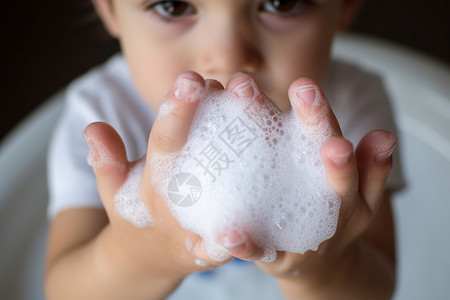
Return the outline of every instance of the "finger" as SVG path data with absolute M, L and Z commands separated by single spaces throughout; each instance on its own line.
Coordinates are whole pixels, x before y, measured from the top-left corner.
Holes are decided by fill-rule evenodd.
M 263 255 L 263 249 L 256 244 L 251 238 L 247 232 L 239 230 L 233 229 L 231 230 L 222 232 L 217 235 L 217 240 L 222 246 L 226 248 L 229 253 L 233 256 L 245 260 L 253 261 L 259 258 Z
M 207 252 L 206 248 L 206 244 L 204 240 L 200 238 L 196 241 L 196 242 L 193 248 L 194 262 L 201 270 L 210 269 L 224 264 L 232 259 L 234 257 L 230 254 L 222 256 L 220 260 L 215 260 L 211 259 Z
M 278 108 L 263 92 L 255 80 L 249 75 L 245 73 L 236 73 L 231 77 L 226 86 L 226 90 L 235 95 L 239 99 L 248 104 L 245 108 L 244 111 L 247 116 L 250 116 L 253 121 L 266 131 L 263 137 L 268 145 L 271 146 L 275 139 L 269 137 L 272 135 L 278 135 L 278 128 L 274 126 L 267 126 L 273 122 L 280 127 L 282 126 L 283 113 Z
M 248 100 L 252 101 L 259 98 L 262 94 L 261 90 L 254 79 L 249 75 L 245 73 L 236 73 L 231 77 L 226 86 L 226 90 L 232 93 L 239 98 L 244 100 Z
M 90 124 L 85 130 L 84 135 L 85 139 L 90 149 L 88 160 L 89 164 L 92 166 L 97 178 L 98 189 L 106 211 L 114 204 L 109 200 L 114 199 L 114 195 L 126 179 L 128 168 L 128 164 L 125 147 L 121 138 L 114 128 L 106 123 L 98 122 Z
M 321 155 L 325 170 L 326 177 L 328 183 L 333 189 L 342 199 L 341 209 L 341 213 L 349 217 L 355 206 L 355 199 L 358 192 L 358 171 L 352 143 L 342 137 L 335 137 L 326 141 L 321 148 Z
M 205 81 L 199 74 L 192 72 L 187 72 L 179 76 L 174 86 L 169 93 L 166 98 L 161 104 L 158 114 L 151 131 L 149 145 L 149 153 L 157 152 L 162 153 L 171 153 L 180 150 L 185 144 L 198 103 L 205 91 Z
M 358 163 L 359 183 L 359 192 L 360 196 L 351 217 L 346 224 L 344 234 L 349 242 L 361 234 L 367 227 L 370 223 L 382 201 L 382 197 L 386 180 L 392 165 L 392 154 L 398 139 L 392 134 L 386 131 L 381 130 L 377 130 L 369 133 L 362 138 L 356 150 L 356 158 Z
M 235 257 L 245 260 L 252 261 L 259 259 L 264 254 L 263 249 L 254 242 L 247 233 L 236 229 L 237 228 L 227 229 L 217 235 L 217 242 L 221 245 L 228 251 L 229 255 L 225 255 L 217 260 L 210 259 L 206 249 L 206 244 L 204 240 L 200 238 L 195 242 L 193 249 L 193 253 L 196 258 L 195 262 L 198 266 L 206 268 L 216 267 L 225 263 Z
M 389 132 L 382 130 L 377 130 L 370 132 L 362 138 L 356 150 L 356 154 L 360 177 L 360 192 L 372 212 L 376 211 L 383 193 L 385 184 L 390 171 L 392 167 L 392 154 L 397 144 L 397 137 Z
M 294 108 L 296 113 L 303 123 L 314 129 L 318 129 L 323 132 L 325 130 L 330 132 L 335 136 L 341 136 L 341 130 L 336 118 L 320 86 L 313 80 L 306 78 L 301 78 L 292 83 L 288 92 L 292 107 Z

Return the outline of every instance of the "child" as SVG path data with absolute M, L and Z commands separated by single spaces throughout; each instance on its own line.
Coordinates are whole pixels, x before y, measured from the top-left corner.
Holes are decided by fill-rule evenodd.
M 284 295 L 289 299 L 389 299 L 393 293 L 395 274 L 395 249 L 389 190 L 401 187 L 402 181 L 398 166 L 394 165 L 393 174 L 385 185 L 392 163 L 392 153 L 396 143 L 395 128 L 387 99 L 378 78 L 343 63 L 330 62 L 329 53 L 334 35 L 348 27 L 358 10 L 360 0 L 203 0 L 173 1 L 95 0 L 94 4 L 110 34 L 119 39 L 123 53 L 74 83 L 68 90 L 67 109 L 56 132 L 49 157 L 51 202 L 49 210 L 52 219 L 46 273 L 46 292 L 49 299 L 162 299 L 168 296 L 186 276 L 194 272 L 209 270 L 226 262 L 210 260 L 200 237 L 181 228 L 166 207 L 164 199 L 151 184 L 152 171 L 146 163 L 141 186 L 142 197 L 154 221 L 152 226 L 140 229 L 120 217 L 114 207 L 114 195 L 125 180 L 133 162 L 146 154 L 147 161 L 156 153 L 172 153 L 184 145 L 199 99 L 208 89 L 226 89 L 244 99 L 262 91 L 282 110 L 293 108 L 305 123 L 320 112 L 325 112 L 325 121 L 337 135 L 323 145 L 321 153 L 329 185 L 340 195 L 342 202 L 337 232 L 316 251 L 309 251 L 303 255 L 279 251 L 276 261 L 270 263 L 256 262 L 262 269 L 276 278 Z M 261 255 L 261 245 L 257 245 L 248 234 L 230 231 L 220 233 L 217 239 L 233 257 L 256 261 Z M 158 108 L 163 98 L 174 107 L 168 115 L 157 117 Z M 321 88 L 300 92 L 304 86 L 320 84 L 326 92 L 334 114 L 327 101 Z M 85 160 L 89 153 L 95 176 Z M 117 131 L 105 123 L 88 124 L 99 121 L 110 123 Z M 194 246 L 186 248 L 187 239 Z M 351 141 L 358 144 L 354 152 Z M 82 131 L 90 150 L 82 139 Z

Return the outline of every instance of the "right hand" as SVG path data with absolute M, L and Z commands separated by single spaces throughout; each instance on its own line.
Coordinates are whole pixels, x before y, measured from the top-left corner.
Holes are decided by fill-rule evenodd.
M 212 80 L 207 83 L 198 73 L 186 72 L 179 77 L 164 101 L 172 108 L 163 115 L 159 114 L 155 121 L 150 134 L 146 162 L 141 184 L 141 193 L 143 200 L 153 219 L 153 225 L 142 230 L 120 217 L 114 206 L 115 195 L 126 179 L 130 169 L 137 162 L 128 162 L 125 147 L 120 136 L 112 127 L 105 123 L 93 123 L 86 128 L 85 137 L 91 149 L 94 169 L 97 179 L 98 189 L 110 222 L 109 226 L 108 251 L 112 251 L 120 263 L 123 270 L 140 274 L 151 274 L 180 280 L 190 273 L 208 270 L 224 263 L 234 256 L 247 260 L 254 260 L 261 255 L 262 251 L 241 228 L 240 232 L 234 231 L 219 233 L 217 239 L 230 253 L 229 258 L 220 262 L 210 259 L 206 253 L 204 241 L 196 234 L 182 228 L 167 208 L 165 199 L 152 183 L 152 170 L 149 163 L 155 153 L 167 154 L 179 151 L 186 143 L 191 124 L 199 101 L 207 89 L 225 89 L 220 83 Z M 244 80 L 248 80 L 248 76 L 238 73 L 229 82 L 227 88 L 231 93 Z

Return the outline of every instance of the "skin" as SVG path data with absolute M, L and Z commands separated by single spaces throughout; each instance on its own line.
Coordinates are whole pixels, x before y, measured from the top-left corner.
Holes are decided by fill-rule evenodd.
M 107 1 L 96 1 L 99 12 L 111 34 L 119 39 L 122 50 L 130 67 L 134 82 L 143 97 L 153 108 L 157 107 L 180 73 L 189 70 L 197 72 L 205 78 L 214 78 L 225 86 L 230 77 L 237 72 L 245 72 L 251 74 L 270 98 L 282 109 L 290 108 L 287 93 L 289 85 L 295 80 L 304 76 L 320 81 L 326 71 L 332 38 L 336 32 L 345 28 L 350 22 L 359 2 L 354 0 L 340 1 L 321 0 L 319 5 L 312 6 L 304 4 L 290 17 L 259 10 L 258 6 L 262 1 L 249 0 L 213 1 L 192 1 L 192 5 L 197 12 L 169 21 L 156 14 L 156 8 L 149 11 L 144 9 L 142 1 L 122 1 L 115 0 L 110 7 Z
M 200 97 L 209 88 L 224 89 L 236 94 L 235 86 L 250 80 L 256 82 L 257 90 L 246 90 L 247 95 L 263 90 L 262 97 L 268 97 L 282 110 L 294 109 L 302 121 L 313 128 L 319 124 L 308 121 L 320 112 L 325 114 L 321 121 L 337 134 L 323 145 L 321 153 L 329 184 L 341 196 L 342 202 L 337 232 L 333 238 L 321 244 L 319 251 L 300 254 L 280 252 L 274 263 L 258 263 L 263 270 L 276 277 L 282 291 L 288 299 L 390 299 L 394 285 L 395 255 L 392 219 L 388 193 L 383 190 L 392 162 L 391 154 L 397 140 L 392 134 L 380 130 L 367 133 L 354 152 L 351 143 L 342 137 L 338 123 L 322 91 L 320 106 L 311 106 L 295 93 L 301 86 L 313 84 L 318 86 L 326 71 L 332 37 L 351 23 L 360 1 L 319 1 L 313 6 L 305 5 L 288 16 L 259 9 L 260 0 L 194 0 L 182 16 L 168 19 L 161 14 L 161 5 L 146 10 L 142 2 L 135 0 L 95 0 L 96 7 L 110 33 L 119 39 L 138 91 L 151 107 L 157 109 L 163 97 L 175 107 L 169 114 L 156 120 L 150 134 L 147 156 L 148 162 L 154 153 L 170 153 L 178 150 L 184 145 Z M 165 206 L 165 200 L 151 184 L 152 171 L 146 163 L 141 188 L 143 199 L 156 223 L 153 227 L 138 229 L 118 216 L 113 204 L 116 191 L 121 186 L 134 163 L 127 161 L 125 148 L 119 135 L 106 123 L 93 123 L 86 129 L 85 136 L 93 154 L 98 189 L 106 211 L 83 208 L 64 211 L 56 216 L 51 226 L 46 275 L 46 290 L 48 299 L 163 299 L 173 291 L 185 276 L 197 271 L 207 270 L 224 263 L 211 260 L 206 254 L 204 244 L 200 237 L 181 228 Z M 258 259 L 263 250 L 246 234 L 231 231 L 218 234 L 218 240 L 233 256 L 248 260 Z M 99 143 L 110 150 L 114 163 L 103 160 L 97 148 Z M 210 265 L 200 266 L 194 262 L 199 258 Z M 185 245 L 188 238 L 194 246 L 188 251 Z

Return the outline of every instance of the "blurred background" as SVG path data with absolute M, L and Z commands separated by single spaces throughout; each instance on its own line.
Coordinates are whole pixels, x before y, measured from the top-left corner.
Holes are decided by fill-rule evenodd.
M 47 98 L 95 65 L 100 63 L 119 50 L 118 43 L 107 35 L 97 17 L 89 0 L 48 0 L 44 1 L 16 0 L 2 5 L 0 21 L 0 65 L 3 79 L 0 84 L 0 140 L 23 118 Z M 382 38 L 416 50 L 433 57 L 450 66 L 450 22 L 448 18 L 450 11 L 450 0 L 437 0 L 430 2 L 419 0 L 400 1 L 382 0 L 366 0 L 359 17 L 350 32 Z

